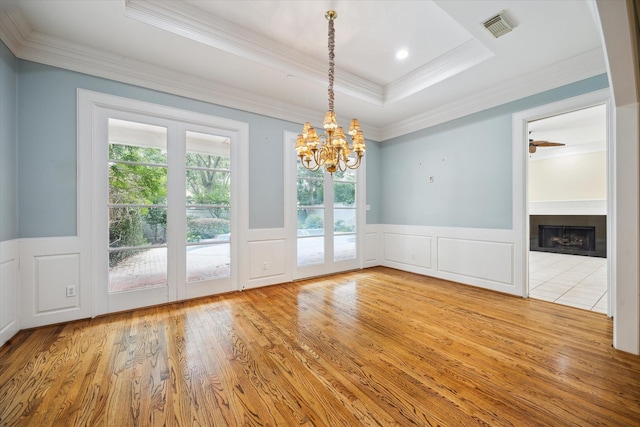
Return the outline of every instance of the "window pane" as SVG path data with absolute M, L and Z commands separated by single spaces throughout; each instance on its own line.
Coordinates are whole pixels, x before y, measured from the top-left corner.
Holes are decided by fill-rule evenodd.
M 334 202 L 336 206 L 353 206 L 355 202 L 355 183 L 338 182 L 334 182 Z
M 186 250 L 187 270 L 187 281 L 191 282 L 203 280 L 221 278 L 230 276 L 230 243 L 222 243 L 218 244 L 191 246 L 187 246 Z
M 194 166 L 212 168 L 229 169 L 230 147 L 230 139 L 225 136 L 216 135 L 190 131 L 186 131 L 186 138 L 187 166 Z
M 140 289 L 167 284 L 167 248 L 150 248 L 152 249 L 130 250 L 122 250 L 110 251 L 109 282 L 109 292 L 116 292 Z
M 230 160 L 228 156 L 222 156 L 188 152 L 186 156 L 186 164 L 187 168 L 200 168 L 211 169 L 224 170 L 229 171 L 230 167 Z
M 343 171 L 345 172 L 339 171 L 339 170 L 334 173 L 334 181 L 342 181 L 355 182 L 356 180 L 356 172 L 357 171 L 348 169 L 349 170 Z
M 208 170 L 188 170 L 186 172 L 186 198 L 187 204 L 221 205 L 230 206 L 230 189 L 231 185 L 229 172 Z
M 159 167 L 125 164 L 111 164 L 109 167 L 109 204 L 165 204 L 167 192 L 167 167 Z
M 109 208 L 109 248 L 124 247 L 132 247 L 149 246 L 161 244 L 165 244 L 167 240 L 166 232 L 167 218 L 167 208 L 145 207 L 113 207 Z
M 336 235 L 334 238 L 334 261 L 342 261 L 354 259 L 356 258 L 356 234 L 350 234 L 352 235 L 346 234 L 348 235 Z
M 187 207 L 186 232 L 187 242 L 199 242 L 213 239 L 220 240 L 229 240 L 230 232 L 230 212 L 229 208 L 207 208 Z
M 297 179 L 297 194 L 298 206 L 322 206 L 324 203 L 324 182 L 322 181 L 305 179 Z
M 334 232 L 339 233 L 352 233 L 356 231 L 356 209 L 334 209 Z
M 109 159 L 114 160 L 143 163 L 149 163 L 162 165 L 166 165 L 167 161 L 166 152 L 163 150 L 155 148 L 146 148 L 127 145 L 115 144 L 109 144 Z
M 186 131 L 186 153 L 186 198 L 188 204 L 225 205 L 230 206 L 230 139 L 222 136 Z
M 110 159 L 115 160 L 150 163 L 166 164 L 167 133 L 167 129 L 164 127 L 129 121 L 110 118 L 108 121 L 109 155 Z
M 297 265 L 300 266 L 319 264 L 324 262 L 324 237 L 306 237 L 297 239 Z
M 324 235 L 324 209 L 320 208 L 306 208 L 304 209 L 298 209 L 298 236 L 313 236 Z
M 297 166 L 297 177 L 300 178 L 313 178 L 317 179 L 322 180 L 324 175 L 324 169 L 322 168 L 314 172 L 304 167 L 300 162 L 299 158 L 298 157 Z

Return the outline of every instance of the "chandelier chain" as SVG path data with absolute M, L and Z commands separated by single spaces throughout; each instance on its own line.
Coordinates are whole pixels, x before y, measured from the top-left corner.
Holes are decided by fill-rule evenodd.
M 329 23 L 328 37 L 329 59 L 329 73 L 328 78 L 329 82 L 328 89 L 328 96 L 329 110 L 334 112 L 334 88 L 333 90 L 334 82 L 335 54 L 334 53 L 335 44 L 335 40 L 334 19 L 328 19 Z

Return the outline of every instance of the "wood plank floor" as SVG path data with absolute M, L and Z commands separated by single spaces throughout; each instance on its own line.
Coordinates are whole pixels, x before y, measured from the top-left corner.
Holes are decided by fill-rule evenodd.
M 612 322 L 605 315 L 539 301 L 523 299 L 385 268 L 376 268 L 314 280 L 285 284 L 20 332 L 0 350 L 0 425 L 57 426 L 394 426 L 473 426 L 640 426 L 640 358 L 611 348 Z

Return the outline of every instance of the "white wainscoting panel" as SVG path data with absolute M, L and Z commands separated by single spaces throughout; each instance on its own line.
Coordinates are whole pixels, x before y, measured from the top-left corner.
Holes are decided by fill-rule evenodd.
M 79 278 L 80 271 L 79 267 L 80 253 L 69 253 L 71 254 L 47 255 L 40 255 L 33 258 L 34 263 L 35 281 L 36 290 L 35 294 L 36 300 L 36 313 L 44 313 L 64 309 L 79 308 L 79 300 L 80 283 Z M 73 286 L 76 290 L 75 295 L 70 297 L 66 295 L 66 286 Z
M 401 265 L 417 267 L 424 272 L 432 269 L 431 254 L 432 237 L 427 235 L 415 235 L 384 232 L 384 261 L 391 264 L 396 268 L 404 269 Z M 415 271 L 413 268 L 407 271 Z
M 242 285 L 242 289 L 247 289 L 287 282 L 292 280 L 292 274 L 289 267 L 290 263 L 289 258 L 291 251 L 284 227 L 275 229 L 257 229 L 249 230 L 248 253 L 248 259 L 249 277 Z
M 19 252 L 19 240 L 0 241 L 0 346 L 4 345 L 7 341 L 21 329 L 20 314 L 19 310 L 20 304 Z
M 21 308 L 21 322 L 23 328 L 27 328 L 91 317 L 93 313 L 91 302 L 92 291 L 90 266 L 88 261 L 84 261 L 80 251 L 80 239 L 76 237 L 59 237 L 55 238 L 43 238 L 21 239 L 20 243 Z M 66 297 L 67 286 L 75 286 L 76 296 Z
M 272 240 L 266 241 L 249 242 L 249 254 L 252 261 L 250 279 L 255 279 L 273 276 L 281 276 L 285 274 L 285 260 L 282 255 L 285 251 L 285 240 Z
M 509 285 L 513 284 L 513 244 L 497 242 L 446 238 L 438 238 L 438 271 L 468 277 L 475 280 L 484 280 Z
M 443 227 L 392 225 L 379 225 L 383 237 L 380 241 L 382 246 L 380 250 L 384 255 L 379 265 L 439 278 L 498 291 L 523 296 L 524 285 L 519 278 L 523 275 L 524 264 L 516 259 L 515 233 L 511 230 L 474 229 Z

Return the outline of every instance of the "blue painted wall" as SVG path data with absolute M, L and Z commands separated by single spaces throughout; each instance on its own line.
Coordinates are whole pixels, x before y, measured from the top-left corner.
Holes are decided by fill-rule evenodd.
M 386 141 L 381 145 L 379 177 L 382 204 L 379 222 L 386 224 L 420 225 L 499 229 L 512 229 L 512 114 L 521 111 L 604 88 L 608 86 L 607 75 L 601 75 L 509 103 L 439 125 Z M 435 177 L 433 183 L 429 183 L 429 176 Z
M 366 202 L 370 209 L 366 213 L 366 220 L 367 224 L 377 224 L 381 223 L 381 213 L 383 205 L 381 197 L 381 166 L 381 143 L 374 141 L 367 140 L 365 157 L 366 167 Z
M 0 41 L 0 241 L 10 240 L 18 237 L 18 195 L 17 128 L 17 75 L 18 61 L 9 50 L 4 43 Z
M 301 125 L 117 82 L 27 61 L 18 60 L 19 84 L 18 128 L 19 134 L 19 183 L 20 197 L 19 208 L 20 216 L 19 237 L 47 237 L 76 235 L 76 152 L 77 128 L 76 121 L 76 91 L 81 88 L 227 118 L 249 123 L 250 215 L 250 228 L 284 227 L 284 171 L 283 134 L 285 130 L 299 132 Z
M 69 236 L 76 234 L 76 90 L 81 88 L 247 122 L 250 130 L 249 166 L 250 170 L 250 228 L 275 228 L 284 226 L 284 157 L 282 140 L 284 130 L 298 132 L 301 125 L 293 123 L 27 61 L 17 60 L 2 44 L 2 122 L 18 122 L 17 126 L 2 126 L 0 148 L 2 152 L 1 214 L 5 217 L 0 225 L 0 238 Z M 512 223 L 511 122 L 511 113 L 607 87 L 607 76 L 598 76 L 381 143 L 367 140 L 367 203 L 372 208 L 367 213 L 367 223 L 375 223 L 509 229 Z M 429 176 L 434 176 L 434 183 L 428 183 Z M 18 209 L 6 208 L 17 203 Z

